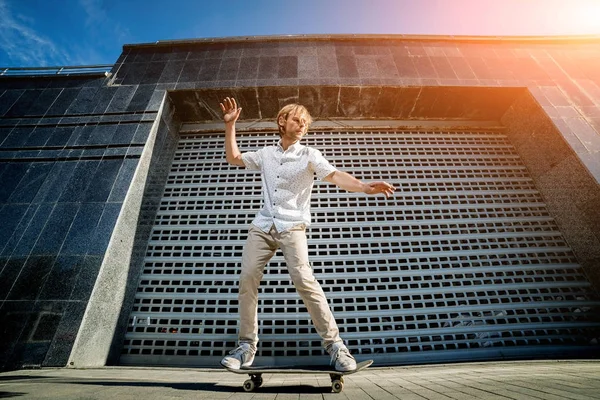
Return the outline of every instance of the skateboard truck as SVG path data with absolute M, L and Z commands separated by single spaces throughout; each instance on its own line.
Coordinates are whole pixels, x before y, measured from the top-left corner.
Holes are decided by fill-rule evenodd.
M 249 374 L 250 378 L 244 382 L 243 387 L 246 392 L 251 392 L 257 389 L 262 386 L 263 382 L 262 374 Z M 344 385 L 344 379 L 342 375 L 334 374 L 330 374 L 331 381 L 332 383 L 331 387 L 333 393 L 338 393 L 342 392 Z

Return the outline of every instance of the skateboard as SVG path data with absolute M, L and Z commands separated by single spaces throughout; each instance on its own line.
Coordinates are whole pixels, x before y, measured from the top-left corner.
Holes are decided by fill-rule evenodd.
M 239 369 L 232 369 L 225 367 L 228 371 L 238 374 L 247 374 L 250 378 L 245 381 L 242 388 L 247 392 L 251 392 L 260 387 L 263 383 L 262 374 L 311 374 L 326 373 L 330 375 L 332 386 L 332 392 L 339 393 L 343 390 L 344 381 L 343 377 L 360 371 L 370 366 L 374 360 L 366 360 L 357 364 L 357 369 L 345 372 L 336 371 L 333 367 L 317 365 L 305 366 L 263 366 L 265 367 L 256 366 Z

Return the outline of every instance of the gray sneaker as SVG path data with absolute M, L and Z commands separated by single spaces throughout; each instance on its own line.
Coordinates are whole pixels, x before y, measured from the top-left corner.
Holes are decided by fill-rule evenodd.
M 345 372 L 355 370 L 357 367 L 356 361 L 347 348 L 342 342 L 336 342 L 329 346 L 327 350 L 331 356 L 331 363 L 334 367 L 336 371 Z
M 221 360 L 221 365 L 227 368 L 233 369 L 237 369 L 249 367 L 253 362 L 256 351 L 256 347 L 251 345 L 247 343 L 243 343 L 235 349 L 229 352 L 229 354 Z

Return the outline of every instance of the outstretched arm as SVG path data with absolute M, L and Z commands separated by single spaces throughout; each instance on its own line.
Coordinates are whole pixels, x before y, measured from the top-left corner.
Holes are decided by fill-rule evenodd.
M 242 107 L 238 108 L 235 99 L 227 97 L 222 103 L 219 103 L 223 114 L 223 118 L 225 125 L 225 141 L 226 159 L 229 164 L 245 167 L 245 165 L 242 160 L 241 153 L 238 148 L 236 138 L 235 123 L 239 117 Z
M 371 195 L 384 194 L 388 198 L 393 195 L 396 188 L 384 181 L 380 181 L 364 183 L 346 172 L 340 171 L 334 171 L 322 180 L 332 183 L 345 190 L 352 192 L 362 192 Z

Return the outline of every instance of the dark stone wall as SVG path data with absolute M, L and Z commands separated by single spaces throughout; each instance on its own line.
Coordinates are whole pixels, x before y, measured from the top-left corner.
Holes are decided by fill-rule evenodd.
M 263 103 L 247 110 L 252 118 L 267 118 L 284 103 L 308 100 L 316 117 L 334 118 L 360 116 L 438 119 L 469 118 L 455 115 L 458 102 L 472 101 L 472 97 L 460 98 L 452 87 L 480 88 L 527 88 L 540 108 L 574 154 L 591 186 L 600 183 L 600 50 L 599 41 L 421 40 L 405 38 L 302 37 L 258 40 L 221 40 L 125 46 L 109 76 L 0 78 L 0 338 L 0 369 L 17 368 L 24 365 L 65 366 L 122 204 L 147 137 L 166 91 L 171 91 L 176 113 L 186 121 L 217 121 L 220 117 L 214 101 L 229 93 L 260 93 Z M 487 99 L 491 107 L 510 107 L 504 99 Z M 181 94 L 210 88 L 214 97 Z M 269 97 L 269 87 L 285 87 L 285 91 Z M 526 125 L 517 124 L 520 128 L 511 133 L 516 141 Z M 509 99 L 517 98 L 523 90 L 510 91 Z M 582 205 L 594 211 L 594 199 Z M 401 88 L 390 98 L 389 86 Z M 418 106 L 427 103 L 431 112 Z
M 319 39 L 288 38 L 258 41 L 203 41 L 126 46 L 113 70 L 115 83 L 126 85 L 139 84 L 144 91 L 174 89 L 231 88 L 278 86 L 303 87 L 333 86 L 356 87 L 342 90 L 341 95 L 353 96 L 358 90 L 366 108 L 384 101 L 380 88 L 388 86 L 410 87 L 417 91 L 433 87 L 527 87 L 596 180 L 600 182 L 600 53 L 599 40 L 523 40 L 417 40 L 393 38 L 357 38 L 332 36 Z M 450 91 L 446 101 L 437 105 L 437 112 L 443 114 L 456 103 L 465 100 L 453 97 Z M 328 96 L 322 96 L 314 113 L 332 114 Z M 272 107 L 277 109 L 284 103 L 298 100 L 298 95 L 292 90 L 289 95 L 278 99 Z M 352 114 L 353 110 L 336 110 L 337 115 Z M 213 113 L 203 119 L 218 119 L 218 113 Z M 321 94 L 308 91 L 304 97 Z
M 106 77 L 86 77 L 19 78 L 0 79 L 0 338 L 0 370 L 25 366 L 65 366 L 124 199 L 155 114 L 144 112 L 150 103 L 150 97 L 139 94 L 136 86 L 121 88 L 108 86 Z

